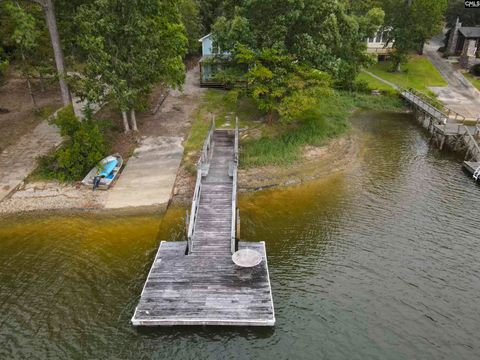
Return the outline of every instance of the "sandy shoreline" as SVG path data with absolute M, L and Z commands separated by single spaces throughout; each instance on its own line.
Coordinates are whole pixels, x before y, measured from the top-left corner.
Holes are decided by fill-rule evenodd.
M 250 192 L 275 187 L 283 187 L 297 185 L 309 181 L 321 178 L 343 170 L 353 161 L 357 153 L 358 147 L 356 134 L 352 131 L 345 136 L 332 140 L 324 146 L 318 147 L 305 147 L 302 159 L 295 163 L 284 167 L 268 166 L 239 170 L 238 192 Z M 24 184 L 7 198 L 0 203 L 0 216 L 10 214 L 38 211 L 89 211 L 108 212 L 104 208 L 108 195 L 106 191 L 93 191 L 79 183 L 67 184 L 41 181 Z M 186 205 L 190 203 L 195 183 L 195 177 L 180 166 L 173 191 L 172 198 L 169 203 L 154 207 L 143 209 L 131 208 L 121 209 L 117 212 L 126 214 L 139 212 L 160 212 L 166 209 L 170 204 L 181 205 Z

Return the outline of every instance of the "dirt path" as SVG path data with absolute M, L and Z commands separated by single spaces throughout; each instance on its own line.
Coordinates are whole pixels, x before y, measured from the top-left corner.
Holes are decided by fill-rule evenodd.
M 0 201 L 12 192 L 36 167 L 36 158 L 46 154 L 51 149 L 61 143 L 61 138 L 56 127 L 50 125 L 44 120 L 32 131 L 22 136 L 17 143 L 6 148 L 0 155 Z
M 156 114 L 146 113 L 140 114 L 137 118 L 141 134 L 149 136 L 180 136 L 185 138 L 191 127 L 193 111 L 197 108 L 200 99 L 205 89 L 201 88 L 199 82 L 199 67 L 197 66 L 187 72 L 184 86 L 182 90 L 174 90 L 170 91 L 167 97 Z M 157 89 L 154 95 L 154 99 L 159 97 L 162 89 Z
M 30 97 L 28 93 L 26 82 L 23 78 L 13 76 L 9 78 L 8 82 L 0 87 L 0 152 L 9 146 L 15 144 L 24 135 L 30 132 L 43 120 L 45 116 L 35 114 L 33 105 Z M 61 106 L 61 101 L 60 92 L 57 85 L 50 87 L 43 92 L 39 91 L 35 91 L 35 98 L 40 109 L 44 109 L 43 112 L 52 112 Z
M 148 142 L 152 139 L 185 138 L 190 130 L 193 112 L 197 107 L 204 89 L 199 87 L 199 70 L 197 66 L 186 74 L 186 82 L 182 91 L 171 91 L 156 115 L 149 112 L 137 115 L 140 134 L 139 148 L 141 148 L 144 140 Z M 53 182 L 34 182 L 22 187 L 9 198 L 0 203 L 0 213 L 11 213 L 25 211 L 57 209 L 94 209 L 103 208 L 108 201 L 108 192 L 97 191 L 93 194 L 91 190 L 76 184 L 64 185 Z M 0 157 L 0 200 L 13 189 L 35 168 L 35 158 L 46 152 L 53 146 L 59 143 L 60 139 L 55 129 L 42 122 L 35 131 L 28 133 L 16 144 L 8 148 Z M 175 168 L 170 167 L 168 172 L 173 174 L 173 178 L 168 184 L 171 193 L 178 168 L 178 163 Z M 155 164 L 159 171 L 167 172 L 160 162 Z M 153 98 L 160 95 L 161 89 L 157 88 Z M 134 184 L 137 190 L 141 188 L 141 184 Z M 140 181 L 142 176 L 132 176 Z M 166 160 L 170 161 L 172 156 L 166 156 Z M 135 166 L 131 166 L 135 173 Z M 139 170 L 146 170 L 139 166 Z

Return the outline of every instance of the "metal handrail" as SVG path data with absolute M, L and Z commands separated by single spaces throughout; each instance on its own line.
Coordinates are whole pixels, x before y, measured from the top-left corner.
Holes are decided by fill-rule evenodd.
M 197 163 L 197 176 L 195 188 L 193 197 L 192 201 L 191 214 L 188 220 L 187 243 L 188 248 L 187 253 L 192 252 L 193 248 L 192 240 L 197 218 L 200 201 L 201 192 L 202 188 L 202 176 L 206 176 L 208 173 L 208 168 L 207 166 L 210 160 L 212 148 L 213 133 L 215 130 L 215 117 L 213 116 L 211 125 L 208 133 L 203 145 L 201 154 L 199 159 Z
M 422 96 L 433 101 L 435 100 L 427 95 L 418 91 L 414 90 L 410 91 L 402 88 L 400 88 L 401 95 L 410 100 L 417 105 L 422 105 L 427 108 L 424 108 L 425 111 L 429 112 L 431 116 L 437 117 L 439 114 L 442 119 L 438 119 L 445 124 L 450 119 L 453 114 L 455 116 L 453 120 L 462 124 L 465 124 L 466 120 L 465 116 L 451 109 L 444 106 L 443 107 L 446 112 L 440 110 L 421 97 L 415 94 L 416 93 L 422 94 Z M 478 118 L 477 122 L 480 120 Z
M 215 130 L 215 116 L 213 116 L 209 131 L 202 147 L 201 155 L 197 164 L 197 166 L 208 163 L 210 158 L 212 145 L 213 133 Z
M 401 95 L 405 98 L 409 100 L 414 104 L 418 106 L 440 121 L 445 124 L 449 119 L 448 115 L 433 106 L 418 96 L 407 90 L 401 88 Z
M 233 170 L 232 175 L 233 179 L 232 190 L 232 205 L 231 209 L 232 213 L 231 232 L 231 253 L 233 254 L 237 249 L 236 233 L 237 221 L 237 211 L 236 207 L 237 199 L 236 200 L 237 192 L 237 187 L 238 165 L 239 161 L 238 152 L 239 137 L 238 120 L 238 116 L 235 119 L 235 127 L 234 150 Z

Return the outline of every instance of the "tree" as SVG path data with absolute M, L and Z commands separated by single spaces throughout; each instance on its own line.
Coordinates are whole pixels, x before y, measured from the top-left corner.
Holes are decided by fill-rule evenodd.
M 445 16 L 445 12 L 447 7 L 447 0 L 416 0 L 412 2 L 411 10 L 414 27 L 413 31 L 415 35 L 415 39 L 414 40 L 417 46 L 419 55 L 423 54 L 424 43 L 433 36 L 441 32 L 443 28 Z M 428 19 L 425 19 L 425 14 L 428 13 Z
M 182 59 L 187 50 L 187 40 L 175 1 L 171 0 L 97 0 L 92 4 L 80 7 L 76 20 L 79 28 L 78 45 L 88 54 L 85 71 L 82 77 L 77 79 L 79 94 L 90 102 L 101 102 L 108 96 L 116 107 L 121 111 L 124 122 L 125 131 L 129 131 L 128 114 L 130 110 L 133 130 L 137 130 L 135 111 L 143 108 L 154 84 L 161 82 L 166 86 L 179 87 L 184 83 L 185 71 Z
M 22 72 L 26 80 L 30 97 L 32 101 L 35 110 L 38 110 L 38 108 L 33 91 L 30 76 L 30 67 L 27 58 L 33 56 L 35 50 L 38 46 L 37 40 L 40 34 L 36 26 L 35 18 L 19 6 L 18 2 L 8 2 L 4 5 L 6 10 L 10 16 L 14 25 L 14 30 L 11 35 L 11 39 L 17 46 L 18 51 L 20 55 L 22 67 Z
M 247 95 L 251 96 L 257 104 L 258 108 L 267 114 L 267 123 L 271 124 L 278 115 L 283 122 L 289 122 L 295 119 L 298 115 L 309 107 L 316 103 L 316 98 L 320 92 L 325 93 L 325 89 L 330 87 L 330 78 L 326 73 L 301 65 L 291 56 L 282 51 L 271 49 L 263 49 L 259 53 L 240 45 L 234 49 L 234 60 L 237 66 L 248 69 L 242 78 L 247 82 Z
M 64 57 L 62 48 L 57 27 L 54 5 L 53 0 L 31 0 L 33 1 L 41 6 L 42 10 L 44 11 L 47 27 L 49 31 L 52 46 L 59 79 L 59 83 L 61 91 L 62 99 L 64 105 L 67 105 L 71 103 L 71 96 L 66 80 L 66 74 L 64 62 Z
M 223 11 L 223 6 L 224 0 L 198 0 L 199 2 L 200 16 L 201 20 L 201 24 L 205 32 L 210 32 L 211 28 L 215 21 L 217 17 L 221 15 Z
M 247 0 L 242 1 L 228 0 L 225 5 L 225 9 L 236 9 L 232 11 L 225 11 L 226 16 L 218 18 L 213 28 L 215 42 L 223 50 L 229 51 L 239 44 L 244 45 L 256 51 L 269 48 L 281 51 L 292 56 L 299 62 L 329 73 L 334 77 L 336 86 L 350 88 L 361 67 L 371 64 L 371 57 L 366 55 L 366 43 L 365 39 L 376 31 L 383 21 L 383 10 L 376 8 L 372 9 L 366 14 L 355 14 L 346 7 L 346 3 L 333 0 L 305 0 L 301 1 L 281 0 Z
M 385 11 L 385 24 L 392 28 L 389 41 L 393 41 L 393 46 L 396 50 L 393 56 L 395 71 L 400 71 L 401 64 L 407 61 L 409 52 L 413 50 L 423 51 L 423 45 L 426 40 L 441 31 L 443 24 L 444 15 L 447 3 L 447 0 L 383 0 L 383 8 Z
M 44 177 L 57 179 L 62 181 L 79 180 L 94 166 L 104 157 L 108 150 L 108 145 L 107 145 L 99 123 L 87 117 L 85 120 L 81 121 L 74 116 L 72 104 L 58 111 L 57 116 L 51 118 L 50 122 L 57 125 L 64 140 L 60 148 L 50 154 L 40 158 L 39 165 L 40 172 Z
M 464 0 L 449 0 L 447 5 L 446 16 L 447 25 L 452 27 L 455 23 L 458 17 L 463 26 L 480 26 L 480 8 L 466 8 Z
M 188 52 L 191 54 L 198 53 L 200 46 L 198 39 L 203 36 L 203 27 L 201 23 L 198 1 L 194 0 L 179 0 L 177 4 L 178 8 L 181 18 L 183 24 L 185 28 L 188 40 Z
M 82 52 L 77 43 L 78 31 L 78 27 L 75 21 L 75 19 L 78 13 L 80 6 L 84 5 L 92 4 L 94 0 L 55 0 L 55 12 L 57 21 L 57 25 L 63 50 L 65 55 L 65 61 L 68 68 L 69 60 L 71 60 L 82 63 L 88 55 Z

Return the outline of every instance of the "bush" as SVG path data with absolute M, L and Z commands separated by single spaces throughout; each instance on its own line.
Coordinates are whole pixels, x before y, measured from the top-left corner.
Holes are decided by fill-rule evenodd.
M 476 76 L 480 76 L 480 63 L 473 65 L 471 69 L 470 70 L 471 73 Z
M 79 121 L 74 114 L 71 105 L 57 112 L 59 113 L 50 121 L 59 127 L 60 133 L 65 140 L 61 147 L 52 153 L 39 159 L 39 173 L 42 177 L 64 181 L 73 181 L 82 179 L 88 172 L 93 167 L 106 155 L 108 148 L 102 131 L 98 123 L 90 119 Z
M 8 60 L 4 59 L 6 60 L 0 60 L 0 83 L 3 83 L 5 80 L 7 73 L 9 65 L 9 64 Z
M 361 93 L 370 93 L 371 91 L 369 84 L 366 80 L 361 79 L 357 79 L 353 84 L 353 91 Z
M 251 140 L 243 144 L 240 163 L 244 166 L 282 165 L 291 163 L 297 159 L 304 145 L 310 145 L 317 146 L 323 144 L 327 139 L 335 137 L 347 131 L 349 127 L 348 117 L 353 105 L 344 100 L 342 96 L 332 94 L 319 98 L 318 103 L 314 106 L 302 112 L 298 117 L 297 123 L 284 128 L 284 131 L 279 135 L 275 137 L 271 137 L 265 136 L 258 140 Z

